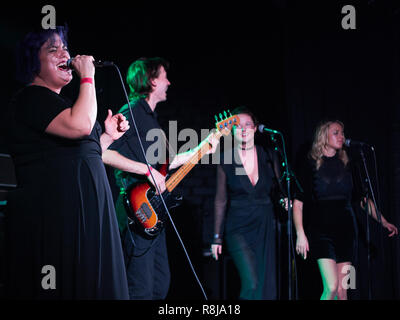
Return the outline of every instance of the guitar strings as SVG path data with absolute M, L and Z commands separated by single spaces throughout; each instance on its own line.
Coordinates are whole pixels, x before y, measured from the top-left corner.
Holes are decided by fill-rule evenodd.
M 166 184 L 169 191 L 172 191 L 180 182 L 187 174 L 200 160 L 204 154 L 203 153 L 209 150 L 204 150 L 210 146 L 206 144 L 205 144 L 191 157 L 187 163 L 182 166 L 180 170 L 179 170 L 173 175 L 171 177 L 167 182 Z

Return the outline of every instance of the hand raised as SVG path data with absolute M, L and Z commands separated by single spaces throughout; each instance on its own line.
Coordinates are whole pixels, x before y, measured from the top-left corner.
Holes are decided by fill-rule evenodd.
M 120 138 L 130 127 L 129 128 L 129 123 L 123 115 L 119 113 L 113 116 L 111 111 L 110 108 L 108 111 L 108 115 L 104 123 L 105 123 L 105 133 L 109 135 L 113 140 L 116 140 Z

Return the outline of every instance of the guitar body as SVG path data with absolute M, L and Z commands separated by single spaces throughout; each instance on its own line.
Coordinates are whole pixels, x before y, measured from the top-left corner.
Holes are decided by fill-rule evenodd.
M 124 203 L 128 214 L 129 227 L 149 238 L 154 238 L 162 231 L 168 218 L 168 215 L 162 200 L 163 197 L 166 207 L 169 209 L 179 206 L 182 201 L 182 197 L 178 195 L 174 194 L 173 190 L 193 167 L 195 166 L 211 147 L 210 142 L 204 144 L 194 152 L 193 156 L 184 164 L 170 177 L 166 181 L 166 189 L 161 196 L 156 194 L 155 188 L 150 183 L 144 182 L 140 182 L 130 185 L 124 195 L 125 199 Z M 238 125 L 240 121 L 237 115 L 233 116 L 229 116 L 224 112 L 225 118 L 220 114 L 221 121 L 216 123 L 217 132 L 213 133 L 214 139 L 219 139 L 223 135 L 228 135 L 234 125 Z M 166 177 L 168 164 L 164 164 L 158 171 Z
M 168 215 L 162 202 L 160 195 L 156 195 L 156 192 L 153 186 L 146 182 L 138 182 L 130 186 L 126 192 L 125 199 L 125 203 L 130 224 L 136 231 L 142 233 L 146 236 L 152 238 L 156 237 L 163 229 L 168 218 Z M 162 195 L 168 210 L 180 205 L 182 201 L 182 197 L 166 190 Z M 163 165 L 159 172 L 165 175 L 167 165 Z

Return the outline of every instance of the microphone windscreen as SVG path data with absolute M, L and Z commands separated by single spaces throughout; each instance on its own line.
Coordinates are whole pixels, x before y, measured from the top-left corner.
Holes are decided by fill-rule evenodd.
M 67 60 L 66 64 L 69 69 L 72 69 L 72 60 L 74 59 L 71 58 Z

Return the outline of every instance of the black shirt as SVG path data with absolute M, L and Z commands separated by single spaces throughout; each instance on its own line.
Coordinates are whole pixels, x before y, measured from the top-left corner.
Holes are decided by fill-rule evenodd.
M 148 103 L 142 98 L 131 104 L 132 111 L 147 159 L 152 166 L 157 170 L 161 164 L 166 163 L 166 150 L 165 135 L 158 122 L 157 113 L 151 109 Z M 128 105 L 126 104 L 119 110 L 126 118 L 129 122 L 130 128 L 122 137 L 114 142 L 110 147 L 111 150 L 117 151 L 122 155 L 129 159 L 143 163 L 146 163 L 134 125 Z M 123 178 L 128 179 L 124 182 L 126 186 L 143 177 L 121 171 L 116 169 L 115 174 L 118 187 L 125 187 L 121 180 Z

